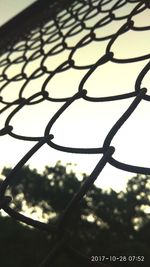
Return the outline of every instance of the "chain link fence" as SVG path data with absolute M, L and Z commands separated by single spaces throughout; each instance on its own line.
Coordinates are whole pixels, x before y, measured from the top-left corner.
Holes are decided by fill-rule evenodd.
M 67 1 L 39 1 L 1 28 L 0 33 L 1 38 L 0 43 L 0 51 L 1 55 L 0 64 L 0 98 L 1 108 L 0 113 L 2 117 L 5 113 L 7 114 L 0 131 L 0 136 L 2 137 L 7 135 L 15 139 L 23 140 L 25 142 L 37 142 L 32 147 L 17 164 L 3 182 L 0 189 L 0 206 L 9 216 L 36 228 L 52 234 L 58 233 L 58 237 L 53 249 L 40 266 L 47 266 L 51 263 L 62 248 L 73 257 L 87 266 L 106 266 L 101 263 L 92 263 L 77 251 L 72 249 L 65 240 L 65 233 L 70 215 L 74 209 L 87 192 L 108 163 L 114 167 L 129 172 L 145 174 L 150 174 L 150 170 L 149 166 L 135 166 L 116 160 L 114 153 L 116 148 L 112 145 L 112 141 L 121 127 L 122 127 L 142 101 L 149 102 L 150 98 L 148 92 L 148 88 L 142 88 L 142 82 L 144 78 L 148 73 L 150 65 L 149 41 L 148 37 L 150 27 L 146 21 L 142 23 L 138 23 L 138 16 L 150 14 L 150 5 L 149 1 L 130 0 L 83 0 Z M 42 222 L 31 219 L 24 215 L 19 213 L 10 207 L 11 197 L 5 194 L 10 182 L 31 157 L 42 148 L 45 144 L 50 148 L 68 153 L 100 155 L 100 160 L 90 175 L 70 202 L 61 217 L 57 227 L 52 226 Z M 105 137 L 104 141 L 102 146 L 94 147 L 74 147 L 61 145 L 55 141 L 55 137 L 51 130 L 57 121 L 71 106 L 79 100 L 101 104 L 103 102 L 124 100 L 131 98 L 131 104 L 114 124 Z M 86 88 L 86 83 L 97 70 L 110 62 L 116 64 L 122 65 L 135 63 L 140 61 L 145 63 L 141 69 L 135 81 L 134 87 L 127 92 L 120 94 L 113 92 L 109 95 L 104 95 L 102 91 L 104 89 L 98 91 L 98 95 L 94 96 L 90 94 Z M 23 109 L 43 103 L 47 102 L 60 103 L 61 105 L 55 113 L 50 116 L 42 135 L 30 136 L 16 133 L 13 120 Z M 138 49 L 134 46 L 136 53 L 129 53 L 129 56 L 124 53 L 120 57 L 114 48 L 118 40 L 125 37 L 128 33 L 132 34 L 136 33 L 142 36 L 143 33 L 147 34 L 147 47 L 143 53 L 139 54 Z M 76 70 L 84 72 L 73 93 L 72 90 L 66 92 L 54 95 L 53 92 L 59 88 L 49 89 L 50 82 L 64 72 L 69 76 L 71 70 Z M 94 50 L 94 46 L 100 48 L 100 53 L 91 49 L 91 59 L 86 51 L 90 45 Z M 60 88 L 60 92 L 66 87 L 65 79 Z M 104 44 L 104 48 L 101 48 L 101 44 Z M 72 83 L 74 83 L 74 77 L 72 77 Z M 37 85 L 40 79 L 40 86 Z M 93 87 L 98 86 L 93 83 Z

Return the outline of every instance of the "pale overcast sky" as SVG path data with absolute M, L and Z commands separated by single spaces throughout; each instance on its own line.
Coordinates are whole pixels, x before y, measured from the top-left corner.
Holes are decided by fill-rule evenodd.
M 96 147 L 102 147 L 105 139 L 110 130 L 115 123 L 127 109 L 133 100 L 133 98 L 120 100 L 103 102 L 93 102 L 80 99 L 72 103 L 68 109 L 64 111 L 52 127 L 51 132 L 54 136 L 54 143 L 62 146 L 71 147 L 82 147 L 87 148 Z M 122 162 L 136 166 L 149 167 L 150 163 L 149 153 L 150 149 L 150 142 L 148 142 L 150 134 L 149 119 L 150 109 L 149 102 L 143 99 L 134 112 L 117 133 L 110 144 L 115 147 L 114 158 Z M 142 70 L 149 62 L 149 57 L 147 59 L 117 64 L 110 61 L 97 67 L 84 82 L 83 86 L 87 91 L 90 97 L 103 97 L 119 95 L 134 91 L 137 77 Z M 46 89 L 51 97 L 56 98 L 70 97 L 77 92 L 80 83 L 88 69 L 78 69 L 70 67 L 52 76 L 46 73 L 34 79 L 22 80 L 7 82 L 0 81 L 2 85 L 1 95 L 7 102 L 18 100 L 18 91 L 25 85 L 22 96 L 28 98 L 32 95 L 41 91 L 42 82 L 47 80 Z M 46 126 L 49 121 L 58 110 L 62 106 L 63 102 L 54 102 L 46 100 L 36 105 L 31 105 L 23 107 L 13 117 L 10 122 L 13 127 L 13 133 L 23 136 L 43 136 Z M 27 163 L 31 166 L 42 170 L 45 165 L 55 163 L 58 159 L 64 164 L 71 162 L 77 164 L 77 169 L 81 172 L 85 172 L 90 174 L 102 156 L 102 154 L 82 154 L 64 153 L 45 144 L 38 152 L 33 155 Z M 127 59 L 134 59 L 149 54 L 149 49 L 150 31 L 137 31 L 131 30 L 126 32 L 117 38 L 111 49 L 116 58 Z M 58 53 L 48 56 L 48 51 L 58 47 L 62 40 L 58 37 L 51 43 L 46 43 L 46 41 L 52 34 L 43 31 L 42 36 L 44 41 L 45 57 L 43 62 L 43 55 L 32 60 L 28 60 L 24 70 L 28 77 L 39 68 L 42 61 L 44 65 L 49 71 L 53 71 L 64 62 L 67 61 L 70 51 L 69 49 L 64 49 Z M 15 166 L 24 155 L 32 148 L 35 143 L 14 138 L 8 135 L 0 137 L 0 149 L 4 152 L 0 157 L 0 170 L 5 166 Z M 109 41 L 108 39 L 100 42 L 92 41 L 76 50 L 72 58 L 77 66 L 82 66 L 92 64 L 105 54 L 106 47 Z M 135 174 L 120 170 L 107 164 L 97 180 L 97 185 L 104 187 L 112 187 L 117 190 L 124 187 L 128 178 Z M 136 2 L 132 2 L 117 9 L 114 14 L 119 17 L 122 13 L 124 18 L 118 20 L 112 21 L 103 27 L 96 28 L 94 32 L 98 37 L 108 36 L 116 32 L 126 21 L 123 14 L 130 14 L 131 9 L 135 8 Z M 33 0 L 0 0 L 0 19 L 7 20 L 35 1 Z M 22 73 L 22 65 L 25 64 L 21 62 L 18 64 L 12 64 L 7 68 L 2 65 L 0 69 L 2 73 L 4 73 L 11 79 Z M 149 26 L 150 9 L 146 9 L 133 17 L 135 27 Z M 66 41 L 69 46 L 76 46 L 81 39 L 89 33 L 84 29 L 82 32 L 77 33 L 70 38 L 66 38 Z M 14 107 L 14 106 L 1 115 L 0 126 L 3 130 L 5 120 Z M 141 87 L 150 88 L 149 77 L 149 71 L 142 80 Z M 99 21 L 99 16 L 85 21 L 90 26 Z M 50 27 L 54 28 L 53 22 L 46 23 L 46 27 Z M 66 34 L 66 29 L 60 29 L 65 36 Z M 19 57 L 22 52 L 18 50 L 16 56 Z M 70 25 L 68 31 L 75 26 Z M 26 53 L 28 59 L 32 55 Z M 7 59 L 7 53 L 2 57 Z M 22 44 L 26 44 L 27 40 L 25 39 Z M 35 53 L 38 46 L 32 51 Z M 106 16 L 105 11 L 101 16 Z M 34 39 L 29 45 L 33 45 Z M 4 104 L 0 103 L 2 109 Z

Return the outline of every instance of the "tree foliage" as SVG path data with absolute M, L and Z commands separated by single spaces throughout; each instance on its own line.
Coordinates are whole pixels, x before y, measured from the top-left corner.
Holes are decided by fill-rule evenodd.
M 134 263 L 137 266 L 141 265 L 145 267 L 149 266 L 150 259 L 149 255 L 150 243 L 150 217 L 147 211 L 150 206 L 150 176 L 137 175 L 129 180 L 125 191 L 122 191 L 118 193 L 112 190 L 106 191 L 93 185 L 81 201 L 73 212 L 67 233 L 70 246 L 78 250 L 80 247 L 80 252 L 86 256 L 95 255 L 145 255 L 145 263 L 138 262 Z M 59 218 L 71 199 L 79 189 L 82 184 L 88 177 L 83 173 L 81 182 L 76 178 L 76 174 L 72 171 L 68 171 L 67 166 L 62 166 L 60 162 L 56 162 L 58 163 L 53 167 L 46 166 L 43 174 L 39 174 L 36 169 L 32 170 L 27 165 L 18 173 L 12 181 L 8 189 L 8 193 L 13 197 L 12 207 L 18 211 L 26 213 L 27 210 L 34 213 L 41 211 L 41 219 L 45 219 L 50 223 L 57 223 Z M 1 217 L 0 222 L 0 228 L 3 229 L 0 233 L 1 244 L 5 244 L 0 252 L 1 256 L 1 261 L 5 261 L 2 266 L 36 266 L 37 263 L 51 245 L 51 237 L 32 229 L 25 227 L 20 224 L 16 224 L 10 219 Z M 11 251 L 11 256 L 16 262 L 11 265 L 7 263 L 3 256 L 4 247 L 7 252 Z M 67 258 L 63 257 L 61 260 L 61 266 L 67 266 Z M 21 248 L 20 243 L 24 244 L 24 238 L 28 244 L 24 250 L 20 251 Z M 3 174 L 5 176 L 12 170 L 4 167 Z M 21 255 L 22 263 L 20 263 L 20 258 L 17 259 L 15 252 L 18 251 L 19 246 L 19 255 Z M 40 251 L 37 258 L 34 254 L 36 250 Z M 121 267 L 121 263 L 111 263 Z M 28 264 L 22 259 L 28 259 Z M 8 235 L 7 228 L 9 225 L 9 237 Z M 44 241 L 39 243 L 37 239 Z M 133 265 L 132 263 L 128 263 L 128 266 Z M 56 261 L 56 266 L 60 266 Z M 43 244 L 42 246 L 38 247 L 39 244 Z M 15 239 L 15 248 L 13 244 Z M 73 262 L 71 267 L 74 267 Z

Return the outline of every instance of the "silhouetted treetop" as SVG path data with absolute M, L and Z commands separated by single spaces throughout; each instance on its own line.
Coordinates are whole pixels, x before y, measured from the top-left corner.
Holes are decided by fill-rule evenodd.
M 150 176 L 141 175 L 137 175 L 128 181 L 125 191 L 117 192 L 111 189 L 106 191 L 93 185 L 73 211 L 67 226 L 67 237 L 71 245 L 77 250 L 80 246 L 80 251 L 87 256 L 94 254 L 106 255 L 127 255 L 140 253 L 149 257 L 150 239 L 150 217 L 147 211 L 150 206 Z M 41 214 L 41 219 L 43 218 L 50 223 L 58 223 L 61 216 L 68 204 L 77 192 L 87 178 L 86 174 L 82 174 L 82 179 L 79 181 L 76 174 L 73 170 L 68 171 L 67 166 L 63 166 L 61 162 L 57 162 L 55 166 L 46 166 L 42 174 L 35 169 L 31 169 L 27 166 L 23 167 L 11 182 L 7 193 L 11 195 L 13 199 L 11 206 L 19 212 L 27 212 Z M 9 168 L 4 168 L 2 174 L 5 176 L 12 170 Z M 149 266 L 145 263 L 144 267 Z M 121 266 L 116 264 L 115 266 Z

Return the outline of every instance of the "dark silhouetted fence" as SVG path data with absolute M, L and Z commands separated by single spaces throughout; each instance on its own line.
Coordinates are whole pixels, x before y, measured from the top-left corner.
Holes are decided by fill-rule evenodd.
M 104 0 L 95 0 L 55 1 L 39 1 L 27 9 L 0 29 L 0 50 L 1 54 L 0 67 L 1 74 L 0 75 L 0 102 L 2 106 L 0 114 L 9 113 L 0 132 L 0 136 L 8 135 L 14 138 L 30 142 L 37 142 L 32 148 L 17 164 L 3 182 L 0 191 L 0 205 L 3 210 L 12 217 L 20 221 L 39 229 L 52 233 L 59 233 L 57 241 L 53 249 L 40 266 L 47 266 L 62 249 L 74 257 L 87 266 L 103 266 L 103 263 L 92 263 L 77 251 L 69 247 L 69 243 L 65 242 L 65 230 L 67 227 L 68 219 L 73 209 L 86 193 L 97 178 L 107 163 L 117 168 L 130 172 L 145 174 L 150 174 L 150 168 L 146 167 L 129 165 L 115 159 L 114 154 L 115 148 L 111 144 L 113 139 L 118 131 L 135 110 L 141 101 L 150 101 L 150 97 L 146 88 L 141 87 L 143 79 L 149 70 L 150 62 L 145 61 L 145 65 L 141 70 L 136 80 L 134 88 L 130 88 L 129 92 L 121 94 L 115 94 L 104 96 L 99 93 L 99 96 L 94 97 L 89 95 L 86 89 L 85 84 L 91 75 L 99 68 L 110 62 L 118 64 L 123 64 L 143 61 L 150 58 L 150 54 L 132 55 L 128 58 L 124 57 L 120 58 L 114 53 L 112 48 L 118 40 L 128 32 L 145 32 L 150 30 L 150 25 L 137 26 L 134 20 L 136 16 L 150 9 L 149 1 L 129 0 L 110 1 Z M 51 148 L 69 153 L 84 154 L 96 154 L 100 155 L 100 159 L 96 167 L 66 208 L 57 227 L 50 226 L 45 223 L 34 220 L 19 213 L 10 207 L 11 196 L 4 195 L 10 182 L 16 174 L 26 163 L 45 143 Z M 115 123 L 106 136 L 102 146 L 89 148 L 81 147 L 66 147 L 55 143 L 51 129 L 59 117 L 74 103 L 80 99 L 92 102 L 99 102 L 116 101 L 129 98 L 133 100 L 127 109 Z M 31 105 L 35 105 L 45 101 L 49 101 L 63 104 L 49 120 L 45 128 L 43 136 L 31 136 L 21 135 L 16 133 L 12 123 L 14 116 L 20 112 L 24 107 L 28 108 Z M 75 93 L 66 92 L 66 96 L 62 97 L 53 97 L 47 86 L 50 80 L 64 71 L 68 71 L 72 69 L 86 71 L 79 83 Z M 76 62 L 76 55 L 80 50 L 95 42 L 100 45 L 102 41 L 107 41 L 106 49 L 101 56 L 97 52 L 97 60 L 93 62 L 82 63 Z M 40 90 L 30 94 L 29 97 L 25 97 L 25 90 L 32 80 L 32 90 L 39 77 L 44 78 Z M 113 28 L 113 22 L 122 22 L 118 28 Z M 111 32 L 107 33 L 107 27 L 112 25 Z M 11 101 L 5 92 L 9 94 L 10 89 Z M 65 80 L 61 87 L 65 88 Z M 34 61 L 39 63 L 33 65 Z M 59 61 L 57 56 L 60 56 Z M 51 58 L 53 63 L 50 63 Z M 19 81 L 20 85 L 18 90 Z

